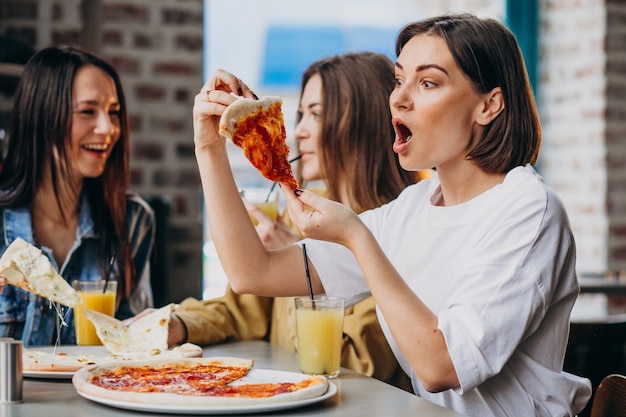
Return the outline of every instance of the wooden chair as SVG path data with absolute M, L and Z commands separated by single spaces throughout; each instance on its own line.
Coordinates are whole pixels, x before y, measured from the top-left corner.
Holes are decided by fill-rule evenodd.
M 617 374 L 612 374 L 607 376 L 602 380 L 595 393 L 592 405 L 591 413 L 591 417 L 626 417 L 626 376 Z

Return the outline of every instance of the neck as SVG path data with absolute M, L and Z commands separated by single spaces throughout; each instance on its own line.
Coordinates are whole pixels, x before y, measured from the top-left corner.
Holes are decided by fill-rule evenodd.
M 43 186 L 37 191 L 32 204 L 32 208 L 33 216 L 43 216 L 61 224 L 69 222 L 77 216 L 78 212 L 79 199 L 80 193 L 70 190 L 60 195 L 55 194 L 54 189 L 50 186 Z
M 497 174 L 487 173 L 477 167 L 473 167 L 462 171 L 451 176 L 446 170 L 438 171 L 441 187 L 441 200 L 435 205 L 450 206 L 461 204 L 468 201 L 503 182 L 506 174 Z

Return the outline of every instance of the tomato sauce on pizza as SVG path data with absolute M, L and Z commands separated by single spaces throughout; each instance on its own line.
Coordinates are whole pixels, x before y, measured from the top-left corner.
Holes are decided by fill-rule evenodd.
M 287 183 L 294 189 L 298 187 L 298 182 L 294 175 L 288 159 L 290 149 L 286 143 L 286 133 L 282 108 L 282 100 L 277 97 L 265 97 L 258 100 L 240 98 L 226 109 L 220 121 L 220 133 L 230 138 L 235 145 L 243 149 L 245 156 L 262 175 L 271 181 Z
M 166 393 L 190 396 L 246 397 L 253 398 L 264 398 L 304 389 L 319 383 L 318 379 L 310 378 L 297 382 L 278 382 L 229 385 L 232 381 L 237 381 L 250 371 L 247 367 L 218 366 L 211 364 L 202 364 L 191 367 L 165 366 L 156 368 L 152 366 L 121 366 L 117 368 L 100 372 L 92 376 L 89 382 L 94 385 L 110 390 L 143 393 Z

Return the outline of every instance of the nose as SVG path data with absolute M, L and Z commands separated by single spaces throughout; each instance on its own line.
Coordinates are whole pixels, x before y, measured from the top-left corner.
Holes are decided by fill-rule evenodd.
M 95 133 L 100 134 L 109 135 L 113 135 L 117 131 L 118 127 L 114 121 L 112 116 L 107 112 L 99 112 L 94 130 Z
M 302 117 L 298 122 L 295 127 L 294 132 L 295 137 L 298 141 L 303 140 L 309 137 L 309 132 L 307 128 L 306 129 L 305 117 Z
M 400 109 L 409 109 L 412 107 L 413 103 L 412 99 L 406 88 L 401 88 L 396 87 L 391 93 L 389 97 L 389 103 L 391 108 Z

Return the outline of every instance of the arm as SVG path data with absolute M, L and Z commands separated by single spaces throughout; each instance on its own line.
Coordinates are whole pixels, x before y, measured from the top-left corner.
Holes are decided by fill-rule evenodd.
M 389 383 L 398 382 L 393 380 L 399 369 L 399 365 L 387 341 L 376 316 L 376 307 L 374 297 L 369 297 L 346 310 L 343 325 L 342 357 L 341 362 L 343 366 L 361 373 Z M 409 381 L 405 378 L 404 384 Z
M 219 118 L 227 106 L 236 99 L 229 93 L 243 93 L 244 96 L 253 97 L 253 93 L 239 80 L 231 74 L 218 70 L 210 78 L 195 99 L 193 112 L 195 153 L 200 173 L 211 235 L 217 249 L 223 267 L 235 292 L 272 296 L 304 295 L 308 292 L 300 247 L 294 246 L 270 252 L 265 248 L 249 218 L 236 186 L 228 159 L 225 139 L 218 134 Z M 316 294 L 324 291 L 316 274 L 312 271 L 313 286 Z M 241 262 L 244 255 L 246 262 Z
M 459 382 L 443 336 L 438 327 L 437 317 L 407 285 L 388 259 L 369 230 L 351 210 L 340 204 L 323 199 L 307 191 L 303 191 L 299 198 L 293 193 L 285 192 L 290 215 L 303 234 L 307 237 L 339 243 L 352 251 L 364 275 L 366 281 L 402 352 L 426 389 L 433 392 L 440 391 L 458 386 Z
M 184 300 L 176 310 L 176 314 L 187 330 L 187 342 L 203 345 L 218 343 L 228 340 L 253 340 L 265 338 L 268 332 L 271 312 L 272 299 L 250 295 L 236 295 L 229 286 L 224 296 L 209 300 L 198 300 L 191 298 Z M 182 343 L 186 340 L 170 340 L 170 345 Z

